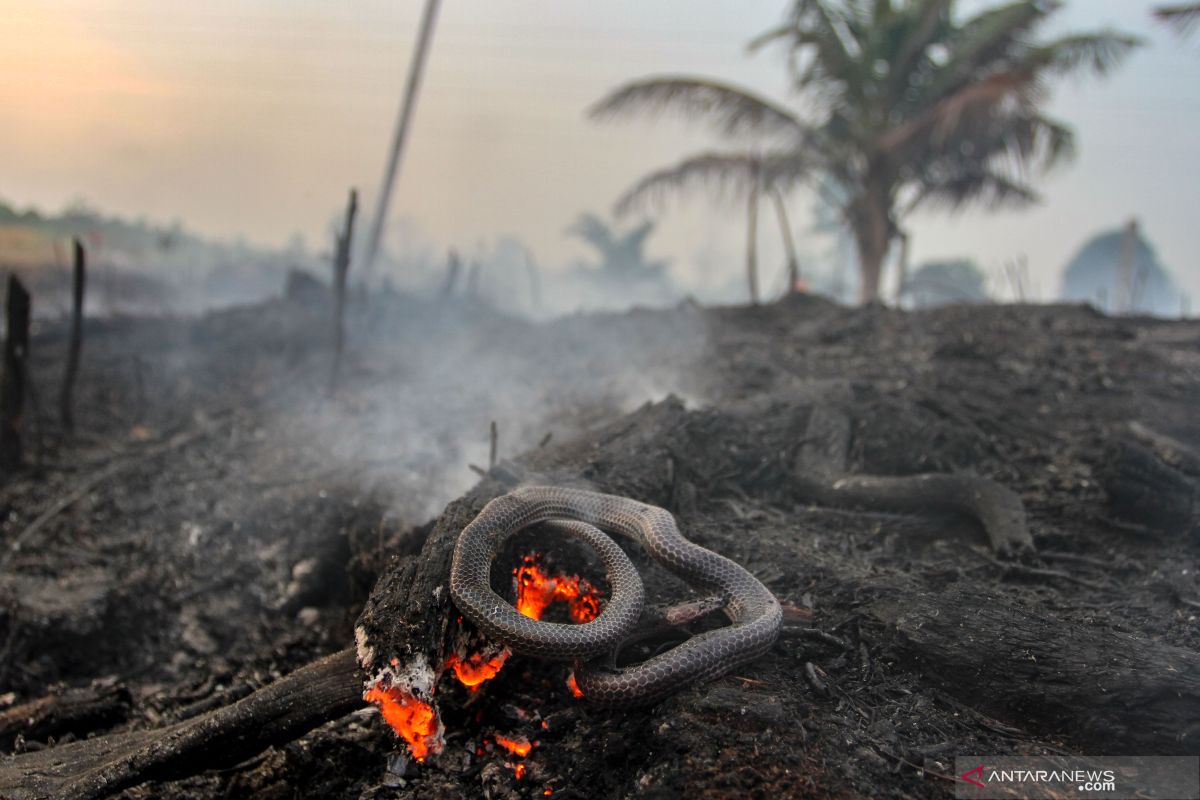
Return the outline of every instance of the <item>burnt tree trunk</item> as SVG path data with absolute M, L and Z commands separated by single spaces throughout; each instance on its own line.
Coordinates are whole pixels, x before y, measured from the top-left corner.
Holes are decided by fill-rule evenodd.
M 3 374 L 0 378 L 0 469 L 11 471 L 21 466 L 23 456 L 21 429 L 27 381 L 26 362 L 29 345 L 29 332 L 31 309 L 30 295 L 18 278 L 10 274 L 8 282 L 6 308 L 6 336 L 4 346 Z
M 86 255 L 83 245 L 77 237 L 73 242 L 74 257 L 72 291 L 72 309 L 66 362 L 60 398 L 60 418 L 63 428 L 70 433 L 75 429 L 73 413 L 73 391 L 79 365 L 82 344 L 85 285 Z

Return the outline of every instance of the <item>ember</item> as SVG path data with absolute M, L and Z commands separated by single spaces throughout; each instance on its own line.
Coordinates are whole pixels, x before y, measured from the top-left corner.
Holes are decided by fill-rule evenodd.
M 573 670 L 569 675 L 567 681 L 567 686 L 573 697 L 577 698 L 581 698 L 584 696 L 582 691 L 579 687 Z
M 447 667 L 453 668 L 456 676 L 462 684 L 474 690 L 483 683 L 495 677 L 504 665 L 512 652 L 506 648 L 490 658 L 483 653 L 474 653 L 463 659 L 456 654 L 451 654 L 447 661 Z
M 533 744 L 526 739 L 516 738 L 509 738 L 496 734 L 495 739 L 496 743 L 513 754 L 523 757 L 527 756 L 533 749 Z
M 438 725 L 436 713 L 433 707 L 395 687 L 383 688 L 377 685 L 365 691 L 364 700 L 377 704 L 385 720 L 397 735 L 405 740 L 413 757 L 419 762 L 423 762 L 428 753 L 440 751 L 441 745 L 438 739 Z
M 578 625 L 596 619 L 600 612 L 599 592 L 591 583 L 577 575 L 550 577 L 540 565 L 538 556 L 532 555 L 524 558 L 521 565 L 514 570 L 517 596 L 516 607 L 521 614 L 533 619 L 541 619 L 547 608 L 555 602 L 568 603 L 569 618 Z

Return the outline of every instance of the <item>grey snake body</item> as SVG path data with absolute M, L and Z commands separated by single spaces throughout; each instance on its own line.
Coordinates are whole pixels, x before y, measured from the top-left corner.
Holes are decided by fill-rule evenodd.
M 635 566 L 606 533 L 615 533 L 639 542 L 649 556 L 702 592 L 721 594 L 731 624 L 693 637 L 666 652 L 617 671 L 601 670 L 585 663 L 576 668 L 576 681 L 585 698 L 596 704 L 627 706 L 655 702 L 690 682 L 711 679 L 763 654 L 776 639 L 782 617 L 780 604 L 767 588 L 739 564 L 683 538 L 670 511 L 626 498 L 587 491 L 555 487 L 527 487 L 492 500 L 460 534 L 453 555 L 449 587 L 456 606 L 476 626 L 517 653 L 550 659 L 587 661 L 613 651 L 639 621 L 645 592 Z M 490 567 L 496 551 L 510 536 L 531 525 L 552 520 L 560 532 L 578 538 L 595 549 L 605 567 L 612 591 L 612 597 L 595 620 L 578 625 L 544 622 L 525 617 L 490 587 Z

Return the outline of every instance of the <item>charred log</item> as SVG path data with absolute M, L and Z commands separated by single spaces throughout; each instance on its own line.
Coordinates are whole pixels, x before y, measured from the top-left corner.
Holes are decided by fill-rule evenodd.
M 125 721 L 131 711 L 132 699 L 127 687 L 119 685 L 97 685 L 85 687 L 66 689 L 28 702 L 13 706 L 0 712 L 0 747 L 10 750 L 18 736 L 27 741 L 44 741 L 50 737 L 58 737 L 68 733 L 78 737 L 97 730 L 110 728 Z
M 903 659 L 938 687 L 970 707 L 978 708 L 1021 728 L 1033 728 L 1104 752 L 1155 755 L 1195 753 L 1200 739 L 1200 654 L 1146 638 L 1074 621 L 994 595 L 958 586 L 940 594 L 890 587 L 886 592 L 897 596 L 868 605 L 865 613 L 886 627 Z
M 1182 532 L 1200 527 L 1200 464 L 1187 448 L 1138 425 L 1127 434 L 1116 439 L 1109 445 L 1101 478 L 1108 495 L 1109 512 L 1117 519 L 1169 532 Z
M 169 780 L 239 763 L 274 745 L 287 742 L 328 721 L 333 720 L 362 705 L 362 686 L 352 650 L 344 650 L 311 664 L 228 706 L 165 728 L 115 734 L 0 760 L 0 795 L 11 800 L 94 800 L 151 780 Z

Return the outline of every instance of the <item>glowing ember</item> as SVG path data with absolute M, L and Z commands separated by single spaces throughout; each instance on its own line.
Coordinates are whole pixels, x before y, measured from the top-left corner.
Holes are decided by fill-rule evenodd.
M 599 592 L 591 583 L 577 575 L 551 577 L 541 567 L 537 556 L 526 556 L 519 567 L 514 570 L 517 594 L 516 607 L 521 614 L 533 619 L 541 619 L 547 608 L 555 602 L 567 603 L 570 619 L 577 624 L 586 623 L 596 618 L 600 612 Z
M 402 691 L 397 687 L 384 688 L 377 685 L 367 690 L 363 699 L 376 704 L 385 720 L 397 735 L 405 740 L 413 757 L 419 762 L 423 762 L 428 753 L 440 751 L 441 747 L 438 737 L 438 725 L 436 713 L 432 706 Z
M 495 735 L 495 742 L 502 747 L 515 755 L 523 757 L 527 756 L 533 749 L 533 744 L 527 740 L 522 738 L 509 738 L 499 735 Z
M 514 775 L 517 780 L 521 780 L 525 776 L 526 772 L 526 768 L 525 764 L 521 763 L 517 763 L 513 765 Z
M 579 687 L 574 672 L 571 672 L 568 677 L 567 682 L 567 686 L 573 697 L 577 698 L 581 698 L 584 696 L 582 691 Z
M 511 653 L 507 648 L 489 658 L 483 653 L 474 653 L 464 659 L 455 654 L 451 654 L 447 662 L 447 667 L 453 668 L 456 676 L 463 685 L 475 689 L 481 684 L 495 677 L 504 665 Z

